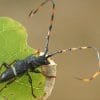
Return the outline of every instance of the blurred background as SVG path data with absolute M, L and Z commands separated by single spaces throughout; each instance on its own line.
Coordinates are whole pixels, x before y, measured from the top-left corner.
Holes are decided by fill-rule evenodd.
M 100 38 L 100 1 L 98 0 L 54 0 L 56 5 L 55 18 L 51 37 L 50 42 L 49 49 L 51 52 L 58 49 L 74 47 L 87 46 L 94 46 L 98 48 L 100 48 L 100 42 L 99 44 Z M 61 54 L 54 57 L 53 58 L 58 65 L 57 68 L 57 77 L 55 87 L 51 95 L 48 99 L 49 100 L 100 100 L 100 77 L 97 77 L 95 80 L 88 84 L 75 79 L 75 77 L 88 77 L 92 75 L 98 68 L 98 61 L 96 56 L 96 52 L 93 52 L 95 51 L 90 49 L 88 50 L 72 52 L 68 54 Z M 45 37 L 46 37 L 49 24 L 50 13 L 51 7 L 51 3 L 47 3 L 33 18 L 28 18 L 28 15 L 32 9 L 35 9 L 40 3 L 44 1 L 45 0 L 0 0 L 0 16 L 7 16 L 12 18 L 20 22 L 26 27 L 28 34 L 28 43 L 34 48 L 41 49 L 42 51 L 44 47 Z

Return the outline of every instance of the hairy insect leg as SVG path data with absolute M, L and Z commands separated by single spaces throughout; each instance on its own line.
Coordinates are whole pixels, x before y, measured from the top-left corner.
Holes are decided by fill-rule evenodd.
M 92 49 L 96 51 L 97 55 L 98 63 L 98 67 L 99 65 L 98 71 L 97 71 L 89 78 L 78 78 L 77 76 L 77 79 L 82 80 L 84 82 L 89 82 L 94 79 L 98 76 L 100 75 L 100 53 L 98 49 L 92 46 L 86 46 L 86 47 L 72 48 L 65 49 L 63 50 L 59 50 L 53 53 L 48 55 L 47 58 L 48 58 L 60 53 L 68 53 L 72 51 L 84 50 L 88 49 Z
M 6 87 L 15 81 L 15 77 L 14 79 L 12 79 L 5 84 L 5 86 L 0 89 L 0 92 L 4 90 L 6 88 L 8 88 Z
M 49 40 L 51 32 L 54 19 L 54 16 L 55 4 L 53 1 L 54 0 L 45 0 L 45 1 L 41 3 L 39 7 L 35 10 L 32 10 L 29 15 L 29 17 L 31 17 L 36 13 L 37 13 L 38 10 L 45 4 L 49 1 L 51 1 L 53 5 L 52 10 L 52 12 L 50 20 L 50 24 L 48 29 L 48 33 L 46 39 L 44 52 L 44 56 L 47 54 L 48 50 Z
M 35 99 L 36 97 L 33 90 L 35 90 L 33 88 L 32 79 L 29 73 L 27 71 L 28 80 L 31 86 L 31 89 L 32 95 Z

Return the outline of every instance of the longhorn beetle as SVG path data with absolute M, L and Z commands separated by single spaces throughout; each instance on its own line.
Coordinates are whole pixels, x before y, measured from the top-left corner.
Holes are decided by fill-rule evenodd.
M 29 17 L 31 17 L 36 13 L 37 13 L 39 9 L 49 1 L 52 3 L 52 12 L 50 21 L 50 25 L 49 26 L 47 35 L 46 40 L 45 46 L 43 54 L 38 56 L 38 57 L 34 55 L 33 54 L 27 57 L 22 60 L 17 60 L 11 63 L 12 64 L 3 63 L 1 66 L 1 68 L 4 67 L 7 69 L 5 71 L 1 73 L 0 78 L 0 83 L 7 82 L 3 88 L 1 90 L 0 88 L 0 92 L 4 90 L 7 86 L 16 80 L 16 76 L 17 77 L 21 76 L 20 77 L 26 73 L 27 73 L 29 80 L 30 86 L 31 84 L 31 89 L 33 97 L 36 97 L 34 93 L 32 83 L 32 79 L 29 73 L 29 71 L 31 71 L 37 73 L 39 73 L 35 70 L 35 69 L 43 65 L 47 65 L 50 64 L 49 58 L 57 54 L 64 53 L 68 53 L 72 51 L 83 50 L 89 49 L 93 49 L 97 52 L 97 56 L 99 63 L 99 69 L 100 67 L 100 61 L 99 50 L 96 48 L 92 46 L 81 47 L 77 48 L 70 48 L 62 50 L 58 50 L 52 53 L 49 53 L 48 55 L 48 48 L 51 32 L 54 19 L 54 16 L 55 4 L 53 0 L 45 0 L 45 1 L 41 3 L 39 7 L 34 11 L 32 10 L 29 15 Z M 80 80 L 81 80 L 85 82 L 89 82 L 93 79 L 100 74 L 100 71 L 99 70 L 93 74 L 90 78 L 76 78 Z M 47 77 L 51 78 L 55 78 L 57 76 L 49 76 L 45 74 L 44 75 Z M 42 72 L 38 72 L 41 73 L 43 74 Z

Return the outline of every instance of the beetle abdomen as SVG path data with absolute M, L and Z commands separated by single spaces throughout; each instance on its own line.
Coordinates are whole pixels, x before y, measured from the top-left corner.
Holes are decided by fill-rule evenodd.
M 13 68 L 9 68 L 9 69 L 3 72 L 0 77 L 0 82 L 4 82 L 9 80 L 15 77 L 15 74 Z

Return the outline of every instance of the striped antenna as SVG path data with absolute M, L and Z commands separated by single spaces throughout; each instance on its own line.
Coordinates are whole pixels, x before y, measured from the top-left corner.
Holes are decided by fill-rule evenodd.
M 96 48 L 92 46 L 81 47 L 77 48 L 69 48 L 67 49 L 59 50 L 48 55 L 47 56 L 48 50 L 49 40 L 50 38 L 52 27 L 54 19 L 55 4 L 53 0 L 44 0 L 46 1 L 42 2 L 36 10 L 32 10 L 29 15 L 29 17 L 31 17 L 36 13 L 40 10 L 39 9 L 49 1 L 51 1 L 53 6 L 52 5 L 52 10 L 51 14 L 50 23 L 48 30 L 48 34 L 47 34 L 45 46 L 44 51 L 44 55 L 42 55 L 47 57 L 45 58 L 49 58 L 57 54 L 62 53 L 67 53 L 73 51 L 81 50 L 90 49 L 90 48 L 96 51 L 97 52 L 97 56 L 98 60 L 99 64 L 98 62 L 99 66 L 98 64 L 99 67 L 98 71 L 93 74 L 90 78 L 81 78 L 77 77 L 75 78 L 84 82 L 89 82 L 97 77 L 100 73 L 100 57 L 99 50 Z
M 29 15 L 29 17 L 31 17 L 36 13 L 37 13 L 39 9 L 49 1 L 51 1 L 53 6 L 52 9 L 50 21 L 50 25 L 49 26 L 47 35 L 46 40 L 44 52 L 44 55 L 45 57 L 48 52 L 48 48 L 50 36 L 51 32 L 54 19 L 54 16 L 55 4 L 53 0 L 44 0 L 46 1 L 42 2 L 36 10 L 32 10 Z
M 83 78 L 75 77 L 75 78 L 84 82 L 89 82 L 94 79 L 98 76 L 100 75 L 100 54 L 98 49 L 92 46 L 86 46 L 88 47 L 83 47 L 75 48 L 71 48 L 60 50 L 59 50 L 48 55 L 47 54 L 47 58 L 51 57 L 57 54 L 64 53 L 68 53 L 72 51 L 84 50 L 88 49 L 92 49 L 96 51 L 97 52 L 98 66 L 99 66 L 98 71 L 97 71 L 89 78 Z

